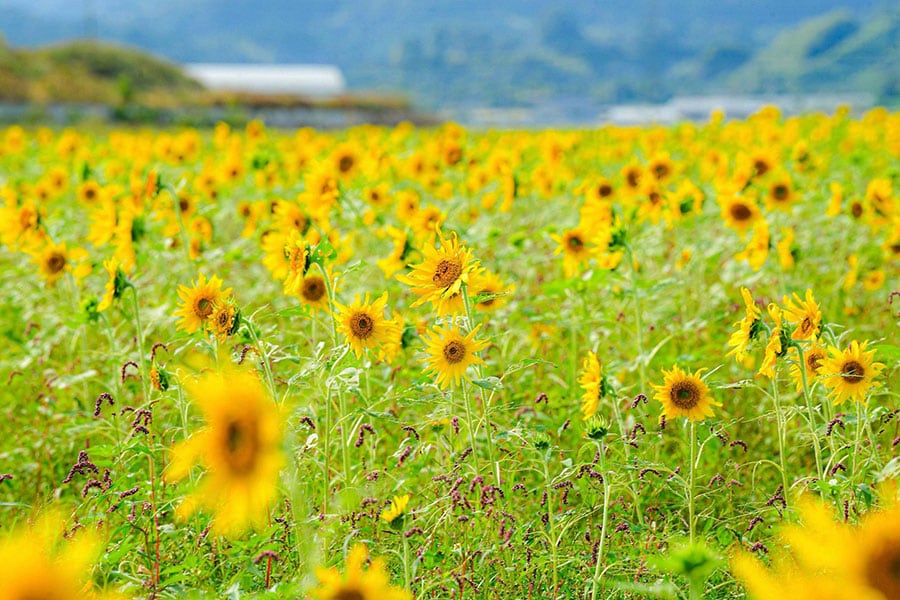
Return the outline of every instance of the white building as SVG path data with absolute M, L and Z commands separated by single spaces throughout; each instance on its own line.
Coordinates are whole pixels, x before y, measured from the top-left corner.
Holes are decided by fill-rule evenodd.
M 342 73 L 336 66 L 324 65 L 290 64 L 260 64 L 192 63 L 184 66 L 186 73 L 209 89 L 214 90 L 298 95 L 316 97 L 325 97 L 343 94 L 346 90 L 346 83 Z

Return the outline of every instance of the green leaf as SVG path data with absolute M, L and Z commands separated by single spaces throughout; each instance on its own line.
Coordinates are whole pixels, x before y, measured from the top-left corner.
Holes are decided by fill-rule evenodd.
M 472 381 L 473 384 L 484 389 L 491 390 L 498 390 L 503 388 L 502 382 L 499 378 L 491 376 L 481 379 L 476 379 Z

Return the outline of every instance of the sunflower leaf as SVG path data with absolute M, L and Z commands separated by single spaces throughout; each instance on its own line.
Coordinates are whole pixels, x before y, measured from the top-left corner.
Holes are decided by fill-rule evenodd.
M 503 388 L 502 382 L 499 378 L 491 376 L 481 379 L 476 379 L 472 381 L 472 383 L 484 389 L 491 390 L 497 390 Z

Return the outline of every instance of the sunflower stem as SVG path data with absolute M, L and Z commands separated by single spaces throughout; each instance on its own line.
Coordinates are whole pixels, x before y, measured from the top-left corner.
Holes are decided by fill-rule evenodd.
M 145 362 L 144 347 L 144 339 L 139 307 L 138 294 L 136 288 L 132 283 L 128 285 L 132 293 L 133 308 L 135 323 L 137 331 L 138 345 L 142 387 L 145 401 L 149 400 L 149 393 L 147 371 Z
M 776 365 L 773 369 L 772 385 L 773 389 L 773 397 L 776 414 L 777 432 L 779 451 L 779 462 L 784 493 L 785 501 L 787 505 L 790 489 L 788 483 L 785 459 L 786 426 L 778 392 L 778 374 Z
M 463 397 L 467 418 L 467 427 L 469 431 L 470 443 L 473 454 L 475 454 L 475 461 L 476 469 L 480 474 L 480 469 L 478 469 L 478 464 L 476 448 L 476 438 L 475 423 L 472 416 L 470 395 L 468 389 L 468 383 L 463 377 L 462 390 Z
M 610 491 L 609 474 L 605 471 L 604 448 L 602 441 L 598 442 L 598 451 L 600 458 L 600 472 L 603 478 L 603 509 L 601 527 L 601 535 L 596 557 L 595 558 L 595 567 L 592 586 L 591 600 L 597 600 L 599 590 L 602 578 L 602 563 L 605 541 L 607 534 L 608 513 L 610 501 Z
M 695 423 L 692 419 L 689 426 L 690 448 L 689 480 L 687 494 L 688 498 L 689 518 L 689 540 L 692 545 L 695 539 L 695 518 L 694 495 L 695 469 L 695 464 L 697 452 L 696 440 Z
M 809 428 L 812 437 L 816 463 L 817 475 L 820 481 L 824 481 L 824 474 L 822 466 L 821 454 L 821 450 L 819 441 L 815 426 L 815 415 L 809 390 L 806 372 L 806 361 L 802 347 L 799 343 L 795 345 L 799 358 L 799 368 L 803 393 L 807 407 Z

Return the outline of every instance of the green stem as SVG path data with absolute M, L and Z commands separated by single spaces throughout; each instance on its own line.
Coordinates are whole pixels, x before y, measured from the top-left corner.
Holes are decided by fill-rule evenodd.
M 625 245 L 629 262 L 629 281 L 634 302 L 635 316 L 635 333 L 637 348 L 637 357 L 639 373 L 640 387 L 640 392 L 645 394 L 646 384 L 646 369 L 644 352 L 643 335 L 643 320 L 641 304 L 637 286 L 637 273 L 634 264 L 634 258 L 633 251 L 630 245 Z
M 691 420 L 689 429 L 690 443 L 690 452 L 689 479 L 687 492 L 689 513 L 689 535 L 690 543 L 693 544 L 695 539 L 695 518 L 694 495 L 695 469 L 695 465 L 697 458 L 697 450 L 695 426 L 695 422 Z
M 604 448 L 602 442 L 598 442 L 598 450 L 600 458 L 600 472 L 603 478 L 603 492 L 604 496 L 601 529 L 601 536 L 597 553 L 595 560 L 596 561 L 592 586 L 591 600 L 597 600 L 597 595 L 600 588 L 602 573 L 602 561 L 604 550 L 605 540 L 607 536 L 607 531 L 608 515 L 610 500 L 610 491 L 609 474 L 605 471 L 604 464 Z
M 462 386 L 462 390 L 466 413 L 467 421 L 467 426 L 469 431 L 470 443 L 473 454 L 476 455 L 475 461 L 476 470 L 480 472 L 477 465 L 478 465 L 476 449 L 475 424 L 472 416 L 470 396 L 468 390 L 468 386 L 465 381 Z
M 788 483 L 785 459 L 786 426 L 778 392 L 777 367 L 774 370 L 772 379 L 773 391 L 773 398 L 775 406 L 778 433 L 779 457 L 779 461 L 785 500 L 787 505 L 790 489 Z
M 144 339 L 142 325 L 140 317 L 138 294 L 134 285 L 128 284 L 132 293 L 134 317 L 137 331 L 141 377 L 143 391 L 145 401 L 149 400 L 148 376 L 148 372 L 146 365 L 144 350 Z
M 807 382 L 805 357 L 801 346 L 797 343 L 796 347 L 799 358 L 799 370 L 801 374 L 801 382 L 804 396 L 807 407 L 808 420 L 810 431 L 813 441 L 815 455 L 817 474 L 819 481 L 823 481 L 824 475 L 821 457 L 821 450 L 819 441 L 815 426 L 815 415 Z

